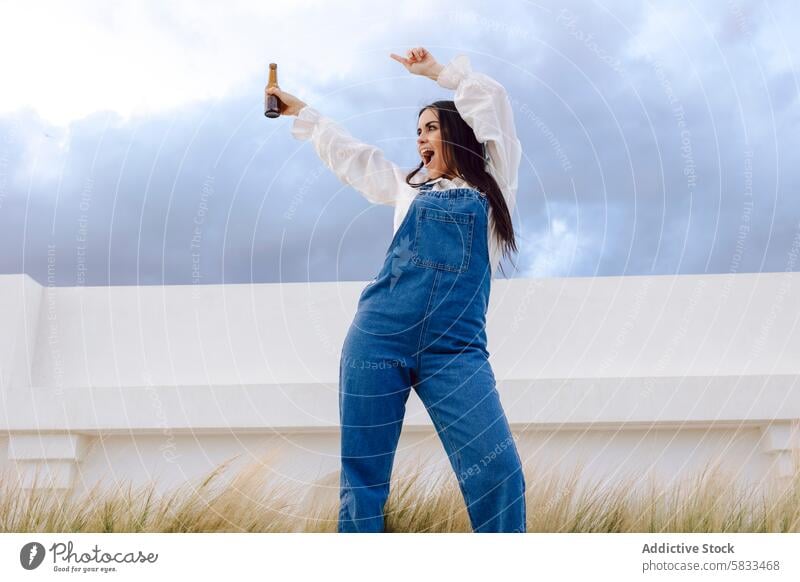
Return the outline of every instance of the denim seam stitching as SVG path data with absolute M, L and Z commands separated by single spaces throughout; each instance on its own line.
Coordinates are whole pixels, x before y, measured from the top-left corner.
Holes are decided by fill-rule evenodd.
M 422 351 L 422 343 L 428 328 L 429 318 L 429 309 L 438 286 L 440 275 L 439 271 L 435 271 L 434 280 L 423 317 L 423 323 L 417 349 L 417 370 L 420 370 L 420 362 Z
M 342 504 L 342 511 L 346 511 L 352 526 L 358 528 L 356 524 L 357 517 L 348 509 L 351 504 L 356 516 L 358 513 L 356 505 L 357 501 L 351 485 L 343 468 L 342 470 L 342 477 L 344 480 L 346 488 L 345 495 L 345 499 L 347 503 Z
M 435 406 L 429 407 L 429 413 L 434 419 L 437 425 L 442 427 L 439 433 L 442 438 L 446 440 L 448 445 L 455 455 L 457 468 L 457 481 L 465 499 L 467 512 L 471 522 L 475 522 L 471 509 L 471 503 L 468 488 L 463 480 L 462 475 L 463 460 L 459 449 L 454 446 L 445 426 L 440 419 L 435 411 Z
M 397 229 L 394 233 L 391 241 L 388 248 L 387 253 L 391 252 L 395 245 L 399 234 L 407 222 L 409 222 L 413 206 L 416 199 L 415 197 L 409 205 L 403 218 L 400 224 Z

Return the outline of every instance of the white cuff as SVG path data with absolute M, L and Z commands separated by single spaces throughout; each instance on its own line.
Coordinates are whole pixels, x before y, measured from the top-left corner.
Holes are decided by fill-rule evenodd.
M 449 62 L 440 72 L 437 78 L 437 84 L 447 89 L 456 89 L 462 79 L 472 71 L 469 59 L 466 55 L 459 55 Z
M 321 114 L 315 109 L 309 105 L 305 105 L 298 113 L 293 123 L 291 131 L 294 138 L 301 140 L 306 140 L 310 138 L 315 127 L 321 118 Z

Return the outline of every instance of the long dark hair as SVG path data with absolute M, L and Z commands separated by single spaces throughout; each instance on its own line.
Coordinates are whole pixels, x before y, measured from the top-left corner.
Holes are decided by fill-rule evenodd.
M 517 252 L 516 240 L 511 216 L 501 190 L 496 181 L 486 170 L 487 155 L 485 145 L 478 141 L 472 129 L 460 115 L 452 100 L 439 100 L 421 108 L 418 114 L 418 119 L 426 109 L 437 110 L 443 148 L 443 161 L 447 169 L 445 177 L 450 178 L 459 177 L 478 190 L 486 194 L 492 210 L 492 214 L 497 241 L 502 250 L 501 257 Z M 412 178 L 425 166 L 422 162 L 406 176 L 406 183 L 417 188 L 422 183 L 412 183 Z

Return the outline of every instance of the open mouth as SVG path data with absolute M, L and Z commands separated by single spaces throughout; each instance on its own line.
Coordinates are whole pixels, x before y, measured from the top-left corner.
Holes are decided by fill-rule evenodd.
M 432 160 L 435 154 L 434 154 L 433 150 L 426 150 L 421 153 L 424 165 L 427 166 Z

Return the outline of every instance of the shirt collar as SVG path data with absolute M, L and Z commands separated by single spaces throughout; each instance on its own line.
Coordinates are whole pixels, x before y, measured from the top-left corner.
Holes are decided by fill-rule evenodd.
M 439 182 L 442 182 L 441 186 L 445 186 L 447 183 L 451 183 L 457 187 L 468 187 L 468 183 L 464 180 L 459 177 L 455 177 L 452 179 L 448 179 L 442 176 L 427 183 L 431 184 L 435 184 Z

